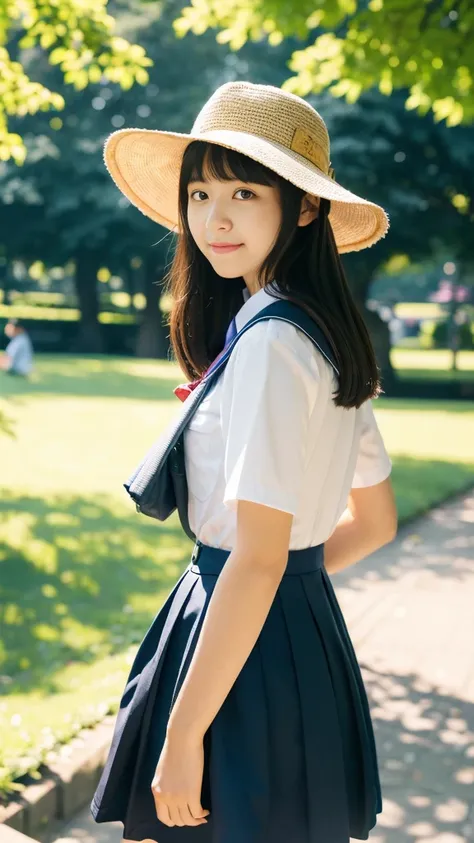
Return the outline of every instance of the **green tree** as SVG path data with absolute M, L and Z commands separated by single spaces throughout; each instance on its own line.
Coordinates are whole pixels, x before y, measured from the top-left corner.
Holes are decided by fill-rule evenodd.
M 353 0 L 295 0 L 291 3 L 272 0 L 192 0 L 175 23 L 176 33 L 181 36 L 190 31 L 198 35 L 210 28 L 218 28 L 217 40 L 238 51 L 248 40 L 267 39 L 270 45 L 276 45 L 289 36 L 299 36 L 304 47 L 295 51 L 289 65 L 294 74 L 283 87 L 302 96 L 328 89 L 335 97 L 345 97 L 347 102 L 354 103 L 362 93 L 376 85 L 382 94 L 389 95 L 397 88 L 408 89 L 405 106 L 425 115 L 430 109 L 438 120 L 445 120 L 449 127 L 474 120 L 474 99 L 472 95 L 474 71 L 474 6 L 466 0 L 370 0 L 364 3 Z
M 132 289 L 138 282 L 147 299 L 141 317 L 136 352 L 141 356 L 165 357 L 168 343 L 159 306 L 162 282 L 172 237 L 135 209 L 121 195 L 106 172 L 102 157 L 103 142 L 109 133 L 123 125 L 140 125 L 150 128 L 177 128 L 184 131 L 189 128 L 194 108 L 209 96 L 212 87 L 211 68 L 217 73 L 227 48 L 219 47 L 210 36 L 201 43 L 190 37 L 193 49 L 175 39 L 169 6 L 145 6 L 125 0 L 117 16 L 118 26 L 122 35 L 140 40 L 155 61 L 147 87 L 124 92 L 102 79 L 99 84 L 76 94 L 69 104 L 63 127 L 55 135 L 61 154 L 51 165 L 56 177 L 49 177 L 49 185 L 53 184 L 51 215 L 64 232 L 62 247 L 76 258 L 76 287 L 81 313 L 81 348 L 99 348 L 97 318 L 99 310 L 96 275 L 99 267 L 105 264 L 127 280 Z M 193 81 L 183 79 L 182 70 L 185 55 Z M 69 197 L 64 199 L 64 183 L 68 183 Z M 142 265 L 136 270 L 132 267 L 138 257 Z
M 105 138 L 114 129 L 129 125 L 185 131 L 190 129 L 196 113 L 215 87 L 232 74 L 247 73 L 248 65 L 225 46 L 217 45 L 211 33 L 200 40 L 190 36 L 183 41 L 175 38 L 172 23 L 180 4 L 146 6 L 126 0 L 117 11 L 117 28 L 121 37 L 140 41 L 155 61 L 148 85 L 123 91 L 105 78 L 81 91 L 72 91 L 61 117 L 40 114 L 20 120 L 29 154 L 21 170 L 9 163 L 0 165 L 0 228 L 8 259 L 41 260 L 47 265 L 62 264 L 73 257 L 76 265 L 76 291 L 81 313 L 79 341 L 81 350 L 96 351 L 101 350 L 98 289 L 97 270 L 104 265 L 123 278 L 133 290 L 139 283 L 146 295 L 147 305 L 142 315 L 136 351 L 143 356 L 166 356 L 167 338 L 158 307 L 161 290 L 159 285 L 171 256 L 172 236 L 129 205 L 110 179 L 103 164 L 102 149 Z M 286 61 L 290 53 L 289 46 L 273 52 L 273 67 L 255 46 L 251 45 L 247 51 L 249 64 L 261 79 L 283 81 Z M 36 73 L 42 84 L 63 91 L 64 84 L 57 70 L 44 59 L 35 63 Z M 142 265 L 134 269 L 137 257 Z
M 62 110 L 66 101 L 62 94 L 33 79 L 25 68 L 25 55 L 44 51 L 50 63 L 59 67 L 65 82 L 80 90 L 104 77 L 128 90 L 135 82 L 145 85 L 148 80 L 147 68 L 152 64 L 142 47 L 116 35 L 114 31 L 115 20 L 107 11 L 107 0 L 21 0 L 0 0 L 0 160 L 12 159 L 18 164 L 23 162 L 26 152 L 20 133 L 9 131 L 8 123 L 11 116 L 21 116 L 51 109 Z
M 373 311 L 364 308 L 373 284 L 382 272 L 392 271 L 394 288 L 397 284 L 397 266 L 424 261 L 443 251 L 457 259 L 472 263 L 469 244 L 473 220 L 472 206 L 474 153 L 470 139 L 471 130 L 464 126 L 448 129 L 444 124 L 435 122 L 431 114 L 419 117 L 405 109 L 403 92 L 395 92 L 388 101 L 374 88 L 363 95 L 351 106 L 327 93 L 318 97 L 315 103 L 325 117 L 331 139 L 331 158 L 342 183 L 355 192 L 381 204 L 389 212 L 390 226 L 387 236 L 373 247 L 342 256 L 352 289 L 369 327 L 387 388 L 394 377 L 389 355 L 390 343 L 388 328 Z

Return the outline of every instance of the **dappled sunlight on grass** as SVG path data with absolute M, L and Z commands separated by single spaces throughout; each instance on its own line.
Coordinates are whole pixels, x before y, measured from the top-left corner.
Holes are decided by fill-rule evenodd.
M 448 460 L 418 459 L 402 455 L 398 456 L 392 453 L 393 470 L 392 477 L 395 492 L 398 514 L 400 523 L 406 519 L 425 512 L 433 505 L 462 489 L 467 489 L 472 485 L 473 479 L 474 458 L 456 463 Z
M 0 510 L 0 558 L 2 562 L 1 594 L 3 639 L 0 671 L 10 679 L 5 689 L 9 692 L 38 688 L 50 694 L 56 690 L 56 673 L 65 663 L 73 661 L 88 662 L 117 651 L 139 640 L 187 561 L 191 545 L 174 518 L 164 526 L 105 496 L 97 503 L 75 495 L 49 496 L 41 498 L 2 491 Z
M 39 358 L 42 372 L 48 376 L 60 375 L 71 376 L 71 366 L 75 367 L 73 374 L 77 378 L 100 374 L 108 378 L 111 374 L 116 373 L 142 378 L 152 377 L 169 380 L 174 378 L 179 371 L 179 367 L 167 360 L 149 359 L 143 359 L 130 357 L 105 355 L 77 357 L 69 355 L 56 354 L 52 355 L 42 354 Z
M 136 648 L 190 558 L 192 543 L 182 532 L 175 515 L 164 525 L 139 514 L 127 503 L 103 494 L 99 502 L 84 496 L 68 494 L 35 496 L 4 489 L 0 489 L 0 624 L 3 634 L 0 643 L 0 731 L 3 735 L 0 762 L 10 772 L 3 784 L 51 759 L 53 744 L 70 739 L 84 726 L 96 723 L 108 712 L 115 712 Z
M 10 417 L 14 417 L 15 439 L 0 436 L 1 482 L 36 493 L 74 490 L 90 498 L 94 494 L 116 494 L 124 501 L 128 499 L 122 485 L 147 450 L 178 411 L 180 404 L 174 395 L 172 401 L 146 401 L 117 398 L 81 397 L 38 394 L 21 396 L 9 408 Z
M 452 359 L 452 353 L 447 349 L 415 349 L 393 348 L 390 353 L 391 363 L 401 378 L 414 378 L 434 380 L 462 380 L 474 378 L 474 351 L 466 350 L 458 352 L 457 359 L 457 371 L 451 371 Z
M 108 713 L 116 713 L 122 691 L 136 651 L 136 644 L 114 655 L 97 659 L 90 663 L 72 662 L 56 671 L 54 698 L 44 689 L 33 690 L 28 693 L 12 692 L 0 698 L 0 732 L 2 736 L 2 747 L 0 753 L 0 767 L 4 766 L 3 783 L 0 775 L 0 793 L 7 792 L 10 781 L 38 768 L 39 764 L 51 762 L 62 749 L 56 745 L 69 740 L 83 728 L 99 722 Z
M 390 353 L 392 362 L 396 367 L 415 369 L 437 369 L 441 371 L 450 369 L 452 362 L 452 352 L 447 349 L 414 349 L 392 348 Z M 474 372 L 474 351 L 470 350 L 460 350 L 457 355 L 457 362 L 459 370 Z
M 0 392 L 4 395 L 19 396 L 32 393 L 58 394 L 62 396 L 73 395 L 130 398 L 145 400 L 167 399 L 177 401 L 172 392 L 173 387 L 184 378 L 177 364 L 162 360 L 153 360 L 106 356 L 76 357 L 69 355 L 37 355 L 35 368 L 29 379 L 12 379 L 1 373 L 1 387 Z
M 430 459 L 455 463 L 474 464 L 474 438 L 471 433 L 474 419 L 474 403 L 466 401 L 440 401 L 432 400 L 388 399 L 380 398 L 373 402 L 374 410 L 390 456 L 406 456 L 412 459 Z M 450 465 L 446 465 L 446 469 L 450 472 Z
M 474 403 L 465 401 L 448 401 L 397 399 L 380 398 L 372 402 L 385 444 L 393 463 L 392 479 L 394 486 L 400 522 L 423 512 L 457 491 L 472 486 L 474 463 L 474 438 L 472 434 L 474 419 Z

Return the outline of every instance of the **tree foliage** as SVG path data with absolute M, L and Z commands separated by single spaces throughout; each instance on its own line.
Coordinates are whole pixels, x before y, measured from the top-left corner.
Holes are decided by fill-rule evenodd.
M 23 116 L 51 109 L 61 110 L 65 103 L 63 95 L 32 79 L 25 67 L 25 55 L 37 52 L 38 48 L 46 53 L 50 64 L 59 66 L 65 82 L 78 90 L 82 90 L 90 83 L 96 83 L 102 78 L 119 84 L 122 89 L 129 89 L 135 82 L 144 85 L 148 82 L 147 67 L 153 64 L 141 46 L 116 35 L 114 31 L 115 20 L 107 11 L 107 0 L 0 0 L 0 160 L 12 159 L 20 165 L 24 160 L 26 151 L 21 134 L 9 131 L 8 122 L 10 116 Z
M 197 112 L 216 87 L 232 75 L 248 75 L 279 85 L 283 82 L 291 45 L 285 45 L 271 53 L 271 60 L 253 43 L 238 56 L 225 46 L 217 44 L 212 34 L 199 38 L 176 39 L 172 24 L 181 7 L 180 0 L 145 5 L 135 0 L 115 0 L 116 29 L 122 38 L 141 43 L 153 61 L 148 84 L 123 91 L 104 77 L 83 89 L 67 91 L 61 74 L 41 52 L 35 60 L 35 76 L 44 87 L 55 88 L 67 100 L 60 117 L 42 113 L 11 119 L 12 130 L 21 131 L 28 154 L 21 169 L 11 161 L 0 164 L 0 250 L 8 261 L 19 258 L 27 263 L 40 259 L 47 267 L 64 264 L 72 259 L 76 266 L 76 288 L 91 351 L 91 337 L 97 337 L 97 297 L 105 286 L 96 282 L 96 270 L 104 266 L 123 279 L 126 291 L 143 293 L 156 304 L 158 290 L 156 282 L 161 280 L 172 253 L 172 235 L 144 216 L 123 197 L 106 171 L 102 156 L 104 140 L 113 130 L 125 126 L 189 131 Z M 144 345 L 140 334 L 138 347 L 145 356 Z M 154 323 L 152 332 L 156 345 L 157 329 Z M 148 307 L 142 314 L 144 322 L 149 312 Z
M 437 121 L 445 121 L 448 126 L 472 122 L 474 115 L 473 79 L 474 73 L 474 5 L 467 0 L 371 0 L 367 3 L 354 0 L 294 0 L 291 4 L 282 0 L 192 0 L 174 23 L 176 33 L 181 37 L 189 31 L 200 35 L 209 28 L 218 28 L 217 40 L 237 51 L 249 40 L 267 39 L 270 45 L 276 45 L 289 36 L 297 36 L 305 42 L 304 48 L 294 51 L 289 66 L 294 73 L 282 87 L 302 96 L 328 89 L 335 97 L 345 97 L 347 102 L 354 103 L 364 91 L 376 86 L 387 97 L 397 88 L 407 89 L 406 108 L 425 114 L 431 110 Z

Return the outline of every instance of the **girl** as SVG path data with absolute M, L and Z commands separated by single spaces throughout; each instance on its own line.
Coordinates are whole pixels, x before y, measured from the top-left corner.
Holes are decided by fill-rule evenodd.
M 381 390 L 372 344 L 345 279 L 339 253 L 371 246 L 387 232 L 388 220 L 383 209 L 339 186 L 329 165 L 329 139 L 323 118 L 306 101 L 272 86 L 233 81 L 218 88 L 198 116 L 190 135 L 133 129 L 116 131 L 106 143 L 105 160 L 113 179 L 130 201 L 151 218 L 179 233 L 168 283 L 174 302 L 170 325 L 172 348 L 187 376 L 198 379 L 176 391 L 185 401 L 224 344 L 235 342 L 228 363 L 187 423 L 184 442 L 190 525 L 197 539 L 191 562 L 143 638 L 124 691 L 109 756 L 90 809 L 97 822 L 120 820 L 124 825 L 124 840 L 173 843 L 348 843 L 350 837 L 366 840 L 381 807 L 377 760 L 368 702 L 354 651 L 328 575 L 353 563 L 394 539 L 397 519 L 390 479 L 391 464 L 374 418 L 371 401 Z M 322 340 L 317 344 L 297 324 L 272 318 L 244 327 L 277 299 L 293 302 L 310 317 Z

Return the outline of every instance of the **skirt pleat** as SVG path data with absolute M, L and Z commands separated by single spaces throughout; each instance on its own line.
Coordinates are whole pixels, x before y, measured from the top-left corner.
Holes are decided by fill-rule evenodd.
M 382 801 L 380 780 L 378 769 L 376 745 L 367 695 L 359 665 L 349 633 L 343 615 L 327 572 L 323 569 L 323 583 L 327 598 L 331 608 L 332 616 L 340 634 L 347 662 L 351 667 L 350 675 L 356 682 L 358 693 L 354 693 L 354 699 L 361 706 L 363 714 L 357 720 L 364 734 L 363 748 L 366 765 L 371 786 L 366 788 L 366 797 L 368 802 L 365 826 L 369 828 L 373 826 L 366 823 L 375 823 L 376 815 L 382 811 Z
M 241 841 L 272 840 L 264 834 L 270 809 L 270 782 L 268 709 L 259 647 L 257 644 L 252 650 L 236 683 L 213 721 L 210 731 L 210 764 L 212 828 L 210 840 L 231 843 L 241 843 Z
M 206 582 L 206 578 L 190 576 L 191 585 L 183 595 L 177 613 L 170 617 L 165 648 L 162 655 L 160 669 L 156 673 L 147 695 L 147 702 L 144 712 L 135 767 L 135 773 L 128 797 L 128 803 L 122 817 L 125 829 L 124 834 L 125 839 L 156 839 L 157 826 L 161 826 L 159 843 L 163 842 L 163 828 L 169 832 L 174 830 L 160 823 L 157 818 L 151 786 L 159 756 L 165 740 L 168 721 L 173 702 L 184 679 L 185 664 L 192 658 L 199 633 L 214 586 L 214 582 Z M 188 834 L 199 829 L 187 826 Z M 150 817 L 152 829 L 150 834 Z
M 269 612 L 258 642 L 262 660 L 268 718 L 269 787 L 271 795 L 271 808 L 268 819 L 268 833 L 264 840 L 298 840 L 295 830 L 308 827 L 308 794 L 306 786 L 306 762 L 304 750 L 304 737 L 297 681 L 291 645 L 282 603 L 277 594 Z
M 97 822 L 122 820 L 125 839 L 139 841 L 149 838 L 160 843 L 339 843 L 349 843 L 349 838 L 367 839 L 381 805 L 374 736 L 363 681 L 345 623 L 323 563 L 323 546 L 290 552 L 288 564 L 260 634 L 236 680 L 204 737 L 204 769 L 201 797 L 203 806 L 211 811 L 207 823 L 200 826 L 167 827 L 156 816 L 151 784 L 164 742 L 169 716 L 192 660 L 215 585 L 230 552 L 198 544 L 196 553 L 143 639 L 125 687 L 109 756 L 90 808 Z
M 371 723 L 367 723 L 365 710 L 361 701 L 360 688 L 356 678 L 359 668 L 357 663 L 353 659 L 334 617 L 332 603 L 328 600 L 325 582 L 322 586 L 310 577 L 304 577 L 304 587 L 313 612 L 314 622 L 318 625 L 325 644 L 328 664 L 330 671 L 344 756 L 344 766 L 349 820 L 352 836 L 365 836 L 366 830 L 375 824 L 373 791 L 374 785 L 372 748 L 368 737 L 368 730 L 372 730 Z M 323 571 L 321 575 L 324 580 L 327 576 Z
M 146 734 L 143 728 L 143 720 L 146 709 L 150 707 L 150 688 L 154 682 L 155 688 L 159 681 L 163 658 L 169 642 L 169 635 L 186 599 L 196 584 L 195 578 L 188 577 L 185 572 L 176 584 L 145 636 L 138 650 L 122 696 L 117 716 L 111 745 L 103 772 L 91 804 L 92 812 L 98 822 L 124 820 L 126 807 L 129 801 L 134 779 L 139 767 L 137 759 L 141 741 L 146 740 Z
M 297 692 L 300 703 L 303 729 L 303 745 L 306 762 L 306 786 L 308 798 L 309 840 L 346 841 L 349 837 L 343 758 L 335 700 L 326 656 L 322 642 L 307 602 L 302 581 L 308 577 L 320 577 L 320 572 L 299 577 L 289 576 L 283 582 L 280 591 L 280 597 L 285 615 L 297 680 Z

